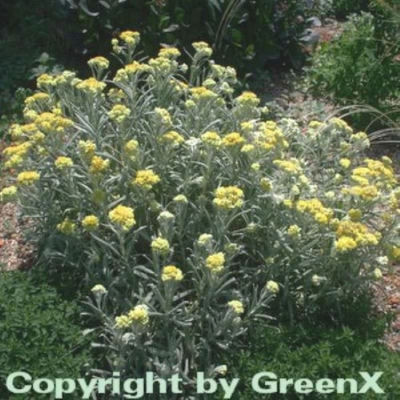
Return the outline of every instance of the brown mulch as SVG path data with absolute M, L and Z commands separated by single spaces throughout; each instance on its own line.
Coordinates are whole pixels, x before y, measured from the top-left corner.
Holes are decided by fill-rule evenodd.
M 384 338 L 384 342 L 389 349 L 393 351 L 400 351 L 400 266 L 394 266 L 392 271 L 384 275 L 383 279 L 374 285 L 375 300 L 378 310 L 379 311 L 386 314 L 388 313 L 393 314 L 393 320 L 390 326 L 387 330 Z

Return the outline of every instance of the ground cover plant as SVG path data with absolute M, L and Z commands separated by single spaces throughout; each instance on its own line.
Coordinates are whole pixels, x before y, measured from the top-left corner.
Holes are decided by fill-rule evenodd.
M 22 272 L 13 272 L 1 272 L 0 277 L 0 374 L 1 378 L 0 393 L 2 399 L 21 398 L 20 396 L 12 396 L 5 387 L 4 383 L 6 378 L 11 372 L 24 371 L 34 376 L 54 378 L 60 376 L 79 378 L 88 371 L 91 363 L 90 344 L 89 338 L 82 335 L 79 323 L 79 307 L 77 301 L 63 301 L 53 288 L 45 284 L 40 284 Z M 28 394 L 23 397 L 30 400 L 38 397 L 32 397 Z
M 162 47 L 157 57 L 139 61 L 134 57 L 141 36 L 135 31 L 125 31 L 112 40 L 113 53 L 123 66 L 114 74 L 108 73 L 109 60 L 100 56 L 88 60 L 93 76 L 82 80 L 69 70 L 57 75 L 41 75 L 37 82 L 38 92 L 25 100 L 25 124 L 13 124 L 10 129 L 11 145 L 4 150 L 5 166 L 17 171 L 0 193 L 1 201 L 17 200 L 23 214 L 33 221 L 34 237 L 44 265 L 59 264 L 61 276 L 79 275 L 87 296 L 85 317 L 105 355 L 97 367 L 97 373 L 120 371 L 122 376 L 139 377 L 151 369 L 164 378 L 176 373 L 184 378 L 186 394 L 192 393 L 195 371 L 205 371 L 208 376 L 215 376 L 224 354 L 245 340 L 248 328 L 256 323 L 267 329 L 273 318 L 293 324 L 325 317 L 328 322 L 338 324 L 390 262 L 400 258 L 400 246 L 398 233 L 400 192 L 390 159 L 372 160 L 362 155 L 370 145 L 365 132 L 357 132 L 341 119 L 333 118 L 325 122 L 312 121 L 305 131 L 292 119 L 273 121 L 265 119 L 268 112 L 253 92 L 235 93 L 236 73 L 234 69 L 216 64 L 212 59 L 212 50 L 205 42 L 195 42 L 190 66 L 179 62 L 180 50 L 172 47 Z

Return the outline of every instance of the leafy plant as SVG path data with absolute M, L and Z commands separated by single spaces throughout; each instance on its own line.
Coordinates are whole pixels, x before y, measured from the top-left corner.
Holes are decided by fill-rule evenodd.
M 359 371 L 368 371 L 371 375 L 375 372 L 382 370 L 383 374 L 378 383 L 386 393 L 381 395 L 371 392 L 363 394 L 363 398 L 370 399 L 382 398 L 390 400 L 400 393 L 400 387 L 397 377 L 400 370 L 400 362 L 397 354 L 388 350 L 379 340 L 382 334 L 382 322 L 372 317 L 369 330 L 365 331 L 343 327 L 334 330 L 321 326 L 298 325 L 295 330 L 283 326 L 275 331 L 255 330 L 247 348 L 225 359 L 228 371 L 228 377 L 241 377 L 241 385 L 235 394 L 245 400 L 254 399 L 255 393 L 250 384 L 252 377 L 262 371 L 268 371 L 274 373 L 278 378 L 309 379 L 314 382 L 322 378 L 329 378 L 335 380 L 339 378 L 355 378 L 362 385 L 364 380 L 359 376 Z M 302 395 L 294 393 L 290 388 L 288 393 L 283 396 L 288 399 L 299 399 Z M 305 396 L 310 399 L 323 399 L 327 396 L 313 392 Z M 266 399 L 282 398 L 280 394 L 262 395 Z M 352 399 L 354 394 L 339 394 L 341 399 Z
M 386 21 L 387 27 L 383 30 L 377 27 L 382 27 L 380 20 L 369 14 L 363 14 L 359 16 L 354 16 L 346 23 L 344 31 L 340 37 L 330 43 L 322 44 L 321 49 L 314 55 L 311 67 L 307 69 L 308 74 L 307 84 L 315 95 L 323 97 L 328 95 L 335 102 L 344 105 L 354 104 L 367 105 L 377 108 L 383 111 L 387 111 L 394 105 L 400 89 L 398 77 L 400 73 L 400 64 L 395 57 L 400 51 L 399 43 L 396 37 L 397 33 L 389 31 L 390 22 Z
M 293 119 L 266 120 L 267 109 L 259 106 L 260 99 L 252 92 L 236 93 L 236 71 L 231 67 L 223 67 L 211 59 L 213 50 L 204 42 L 194 42 L 190 65 L 177 61 L 182 53 L 175 47 L 162 47 L 157 57 L 136 61 L 139 32 L 125 31 L 112 40 L 114 55 L 123 64 L 114 76 L 108 71 L 110 61 L 102 56 L 87 61 L 93 76 L 82 80 L 69 70 L 57 75 L 43 74 L 37 81 L 39 91 L 25 100 L 25 124 L 12 124 L 9 137 L 15 142 L 4 150 L 6 168 L 16 169 L 16 177 L 8 177 L 9 185 L 0 192 L 1 201 L 18 201 L 22 213 L 33 220 L 34 237 L 45 265 L 59 264 L 61 276 L 83 275 L 83 291 L 87 296 L 85 317 L 96 334 L 96 345 L 105 351 L 97 372 L 120 371 L 123 376 L 141 376 L 151 368 L 162 378 L 177 372 L 183 377 L 188 396 L 193 388 L 195 371 L 201 370 L 214 377 L 223 354 L 244 342 L 249 328 L 257 323 L 267 329 L 272 316 L 291 323 L 324 319 L 337 325 L 346 317 L 348 310 L 361 308 L 359 302 L 372 281 L 381 277 L 391 260 L 400 259 L 400 246 L 398 234 L 400 190 L 389 157 L 374 161 L 361 155 L 370 143 L 365 133 L 355 133 L 347 123 L 335 117 L 324 122 L 313 121 L 303 130 Z
M 89 338 L 82 335 L 79 323 L 79 308 L 76 302 L 66 302 L 60 299 L 55 290 L 44 284 L 38 285 L 24 272 L 1 272 L 0 277 L 0 374 L 1 380 L 0 391 L 2 399 L 19 398 L 19 396 L 12 397 L 4 385 L 5 379 L 10 373 L 18 371 L 27 371 L 31 376 L 51 378 L 68 377 L 75 378 L 83 377 L 91 362 L 91 356 L 89 350 L 90 343 Z M 38 398 L 27 395 L 27 399 Z

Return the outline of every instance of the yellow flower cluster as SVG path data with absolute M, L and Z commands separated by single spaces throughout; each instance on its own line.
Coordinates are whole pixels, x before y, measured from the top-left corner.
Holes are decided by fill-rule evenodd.
M 181 54 L 181 53 L 177 48 L 173 47 L 171 47 L 161 48 L 158 54 L 158 57 L 170 59 L 174 59 L 178 58 Z
M 290 174 L 292 174 L 296 175 L 302 172 L 302 169 L 299 160 L 293 158 L 289 160 L 274 160 L 273 163 L 280 169 Z
M 207 43 L 203 41 L 198 41 L 200 42 L 196 42 L 192 43 L 192 45 L 196 52 L 198 56 L 205 57 L 211 57 L 212 53 L 212 49 L 211 48 Z
M 42 92 L 40 92 L 26 98 L 24 102 L 27 107 L 31 107 L 37 104 L 44 103 L 46 103 L 50 98 L 51 97 L 47 94 Z
M 282 131 L 275 122 L 271 121 L 267 121 L 260 124 L 258 128 L 258 134 L 255 139 L 255 143 L 261 148 L 268 151 L 278 148 L 284 149 L 288 147 L 288 143 L 286 140 Z M 289 161 L 276 160 L 278 161 L 277 165 L 288 172 L 293 172 L 294 164 L 299 167 L 300 166 L 297 159 L 293 159 Z M 299 168 L 299 172 L 301 169 Z
M 205 143 L 211 146 L 215 147 L 219 147 L 221 143 L 221 138 L 216 131 L 208 131 L 201 135 L 201 140 Z
M 245 91 L 235 99 L 235 102 L 240 105 L 248 107 L 256 107 L 260 104 L 260 99 L 257 97 L 255 93 L 249 91 Z
M 224 147 L 234 147 L 241 146 L 245 141 L 245 139 L 237 132 L 233 132 L 224 136 L 221 143 Z
M 199 86 L 201 87 L 194 87 L 190 89 L 191 95 L 192 93 L 192 98 L 196 101 L 206 101 L 214 99 L 219 96 L 216 93 L 209 89 L 203 86 Z
M 100 56 L 96 56 L 98 57 L 91 58 L 88 62 L 88 64 L 91 68 L 103 70 L 108 68 L 110 64 L 109 60 L 104 57 Z
M 270 293 L 275 294 L 279 293 L 280 289 L 279 284 L 276 282 L 271 280 L 267 282 L 266 287 L 267 291 L 272 292 Z
M 126 106 L 121 104 L 118 104 L 113 106 L 113 107 L 108 113 L 109 118 L 114 121 L 118 124 L 122 124 L 130 115 L 131 114 L 131 110 L 127 107 Z
M 342 191 L 343 194 L 349 194 L 356 197 L 360 197 L 362 199 L 369 201 L 375 200 L 380 194 L 376 186 L 374 185 L 361 186 L 357 185 L 358 186 L 353 186 L 349 188 L 343 188 Z
M 125 315 L 117 316 L 115 319 L 115 326 L 120 329 L 127 328 L 133 325 L 140 326 L 146 326 L 149 322 L 149 318 L 148 307 L 145 305 L 141 304 L 136 306 Z
M 301 232 L 301 228 L 297 225 L 291 225 L 288 229 L 287 231 L 289 236 L 294 237 L 295 237 L 299 236 Z
M 73 161 L 70 157 L 60 156 L 55 161 L 55 167 L 58 169 L 62 170 L 70 168 L 73 166 Z
M 150 190 L 154 185 L 160 182 L 160 177 L 156 174 L 155 174 L 153 170 L 149 169 L 145 169 L 147 170 L 141 170 L 137 171 L 136 176 L 132 181 L 132 184 L 140 187 L 146 190 Z
M 340 221 L 336 230 L 336 235 L 337 239 L 335 243 L 335 248 L 340 252 L 344 252 L 355 249 L 355 248 L 370 245 L 377 245 L 381 238 L 381 234 L 378 232 L 374 233 L 370 232 L 367 226 L 361 223 L 347 220 Z
M 75 232 L 76 228 L 76 224 L 68 218 L 65 218 L 61 223 L 57 224 L 57 227 L 56 227 L 58 231 L 66 235 L 71 235 Z
M 97 216 L 93 215 L 89 215 L 85 217 L 84 217 L 82 221 L 82 226 L 85 230 L 90 231 L 92 231 L 96 230 L 99 226 L 99 220 Z
M 175 266 L 173 265 L 168 265 L 163 268 L 161 277 L 162 281 L 181 281 L 183 278 L 183 274 L 181 270 Z
M 16 196 L 17 192 L 17 187 L 15 186 L 8 186 L 10 187 L 3 188 L 0 192 L 0 202 L 4 202 L 13 200 Z
M 206 267 L 213 273 L 217 273 L 221 272 L 224 268 L 225 260 L 225 256 L 223 252 L 217 252 L 219 253 L 214 253 L 210 255 L 206 258 Z
M 31 185 L 40 179 L 40 175 L 38 172 L 34 171 L 24 171 L 20 173 L 19 173 L 17 177 L 17 182 L 21 185 L 26 185 L 24 186 Z
M 353 133 L 353 129 L 342 119 L 338 118 L 334 117 L 336 118 L 332 118 L 327 122 L 329 122 L 329 126 L 334 128 L 347 134 L 350 135 Z
M 141 73 L 150 71 L 152 69 L 149 65 L 137 62 L 138 61 L 134 61 L 131 63 L 126 65 L 125 67 L 118 70 L 113 80 L 118 83 L 119 82 L 126 82 L 131 78 Z
M 38 115 L 34 122 L 37 128 L 41 131 L 45 133 L 54 133 L 52 132 L 63 133 L 66 128 L 73 126 L 73 121 L 67 118 L 65 118 L 60 115 L 53 113 L 47 112 Z
M 239 315 L 244 313 L 244 306 L 242 302 L 238 300 L 233 300 L 228 302 L 228 306 L 232 309 L 234 313 Z
M 383 161 L 369 159 L 365 159 L 362 167 L 355 168 L 352 172 L 352 179 L 362 186 L 365 186 L 374 183 L 378 185 L 382 185 L 384 184 L 389 187 L 393 187 L 398 183 L 394 173 L 393 169 L 389 163 L 383 159 Z
M 184 142 L 184 137 L 177 132 L 175 131 L 168 131 L 168 132 L 162 135 L 160 139 L 160 142 L 174 145 L 178 145 Z
M 96 150 L 96 145 L 93 141 L 87 140 L 89 141 L 84 141 L 80 140 L 78 144 L 78 147 L 82 154 L 89 159 L 92 158 Z
M 129 46 L 135 46 L 139 43 L 140 39 L 140 34 L 138 33 L 140 32 L 127 30 L 120 33 L 119 38 Z
M 99 174 L 103 173 L 108 169 L 110 164 L 110 160 L 106 160 L 102 158 L 99 156 L 94 156 L 92 157 L 91 162 L 89 170 L 91 174 Z
M 78 83 L 76 86 L 77 89 L 89 94 L 95 95 L 99 94 L 105 89 L 106 85 L 104 82 L 99 81 L 93 77 L 91 77 Z
M 219 187 L 215 192 L 215 197 L 213 202 L 217 207 L 225 210 L 229 210 L 237 208 L 242 206 L 243 202 L 244 194 L 242 190 L 236 186 L 229 186 L 225 187 Z
M 110 211 L 108 215 L 111 222 L 117 225 L 123 229 L 121 230 L 127 231 L 133 227 L 136 223 L 134 212 L 132 208 L 121 205 L 117 205 L 114 209 Z
M 131 156 L 133 156 L 137 153 L 139 146 L 139 144 L 137 140 L 132 139 L 125 143 L 124 148 L 125 153 Z
M 309 200 L 301 200 L 297 201 L 296 206 L 297 211 L 304 213 L 309 213 L 314 217 L 315 221 L 321 224 L 328 224 L 333 216 L 334 213 L 332 209 L 324 207 L 322 203 L 319 199 L 314 198 Z
M 170 114 L 167 109 L 158 107 L 157 106 L 154 110 L 156 120 L 163 125 L 167 126 L 171 126 L 172 124 L 172 120 Z
M 151 246 L 152 249 L 154 253 L 162 255 L 167 255 L 169 252 L 170 250 L 169 241 L 161 237 L 158 237 L 152 241 Z

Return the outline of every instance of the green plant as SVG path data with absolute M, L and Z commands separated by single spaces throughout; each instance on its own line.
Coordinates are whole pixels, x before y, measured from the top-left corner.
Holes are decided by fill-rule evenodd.
M 209 42 L 215 51 L 215 56 L 218 62 L 232 64 L 241 71 L 249 72 L 257 68 L 264 68 L 272 60 L 289 63 L 297 68 L 305 61 L 300 40 L 306 25 L 304 16 L 306 9 L 304 2 L 288 0 L 282 2 L 258 0 L 210 0 L 202 2 L 178 0 L 160 1 L 106 1 L 100 2 L 90 1 L 60 0 L 61 4 L 79 10 L 80 21 L 85 28 L 85 45 L 91 52 L 104 53 L 107 49 L 103 47 L 104 40 L 114 31 L 133 27 L 143 33 L 143 44 L 146 54 L 153 55 L 158 49 L 158 43 L 188 47 L 193 41 L 202 40 Z
M 314 382 L 322 378 L 329 378 L 334 380 L 340 378 L 355 378 L 362 385 L 364 381 L 359 375 L 359 371 L 368 371 L 371 375 L 375 372 L 382 370 L 383 374 L 379 381 L 380 386 L 386 394 L 377 394 L 373 392 L 363 394 L 363 398 L 374 400 L 378 398 L 391 400 L 400 394 L 400 385 L 397 378 L 400 368 L 400 362 L 397 354 L 390 351 L 379 341 L 383 332 L 384 322 L 370 316 L 369 330 L 363 331 L 358 328 L 341 327 L 333 330 L 324 326 L 314 326 L 300 325 L 293 329 L 282 326 L 278 329 L 269 331 L 255 330 L 247 348 L 225 359 L 228 371 L 228 380 L 232 377 L 241 377 L 241 383 L 235 395 L 241 399 L 252 400 L 258 396 L 264 399 L 278 399 L 284 397 L 290 400 L 302 398 L 313 399 L 324 399 L 326 395 L 315 393 L 304 395 L 294 393 L 292 389 L 285 395 L 280 394 L 262 395 L 255 393 L 250 384 L 252 378 L 261 371 L 268 371 L 274 373 L 278 378 L 309 379 Z M 345 393 L 336 396 L 341 399 L 354 399 L 354 394 Z
M 329 95 L 334 102 L 344 105 L 353 104 L 368 105 L 387 112 L 395 104 L 400 88 L 398 77 L 400 72 L 400 64 L 395 58 L 400 50 L 395 34 L 391 34 L 389 29 L 378 29 L 380 20 L 369 14 L 363 14 L 359 16 L 353 16 L 346 24 L 342 35 L 332 42 L 323 44 L 320 50 L 316 52 L 313 58 L 311 67 L 307 69 L 307 84 L 315 95 L 323 97 Z M 387 20 L 386 25 L 392 26 Z
M 390 159 L 372 160 L 361 156 L 370 143 L 365 133 L 355 133 L 345 121 L 333 117 L 324 123 L 313 121 L 303 131 L 295 121 L 287 118 L 276 122 L 266 119 L 267 109 L 259 106 L 260 100 L 253 92 L 235 93 L 236 73 L 234 69 L 216 64 L 211 58 L 212 50 L 205 42 L 195 42 L 190 65 L 178 62 L 180 50 L 163 46 L 157 57 L 139 62 L 134 58 L 141 35 L 134 31 L 125 31 L 111 41 L 114 53 L 123 65 L 113 76 L 108 72 L 109 60 L 98 56 L 88 61 L 93 76 L 83 80 L 68 70 L 56 76 L 44 74 L 37 81 L 39 91 L 25 100 L 25 123 L 10 126 L 10 138 L 15 142 L 4 150 L 6 168 L 17 169 L 16 177 L 8 177 L 9 185 L 0 192 L 1 201 L 18 201 L 23 214 L 33 219 L 34 237 L 40 244 L 41 259 L 48 265 L 55 262 L 64 268 L 64 275 L 84 275 L 83 293 L 88 295 L 86 316 L 105 355 L 101 368 L 105 371 L 116 369 L 124 376 L 140 376 L 151 367 L 162 378 L 178 372 L 191 392 L 195 371 L 202 370 L 211 377 L 224 352 L 240 345 L 248 329 L 257 322 L 267 329 L 271 315 L 291 323 L 324 318 L 338 325 L 350 308 L 354 309 L 373 280 L 381 277 L 390 260 L 400 258 L 397 229 L 400 192 Z
M 84 375 L 91 363 L 91 356 L 89 351 L 90 343 L 89 338 L 82 335 L 79 323 L 79 308 L 76 302 L 68 302 L 61 300 L 55 290 L 44 284 L 37 284 L 24 272 L 1 272 L 0 277 L 0 374 L 1 381 L 0 390 L 2 399 L 8 399 L 10 395 L 4 385 L 6 377 L 13 372 L 20 371 L 25 371 L 36 377 L 45 377 L 49 378 L 70 377 L 78 378 Z M 27 395 L 27 399 L 35 398 Z M 18 395 L 10 398 L 20 398 Z

